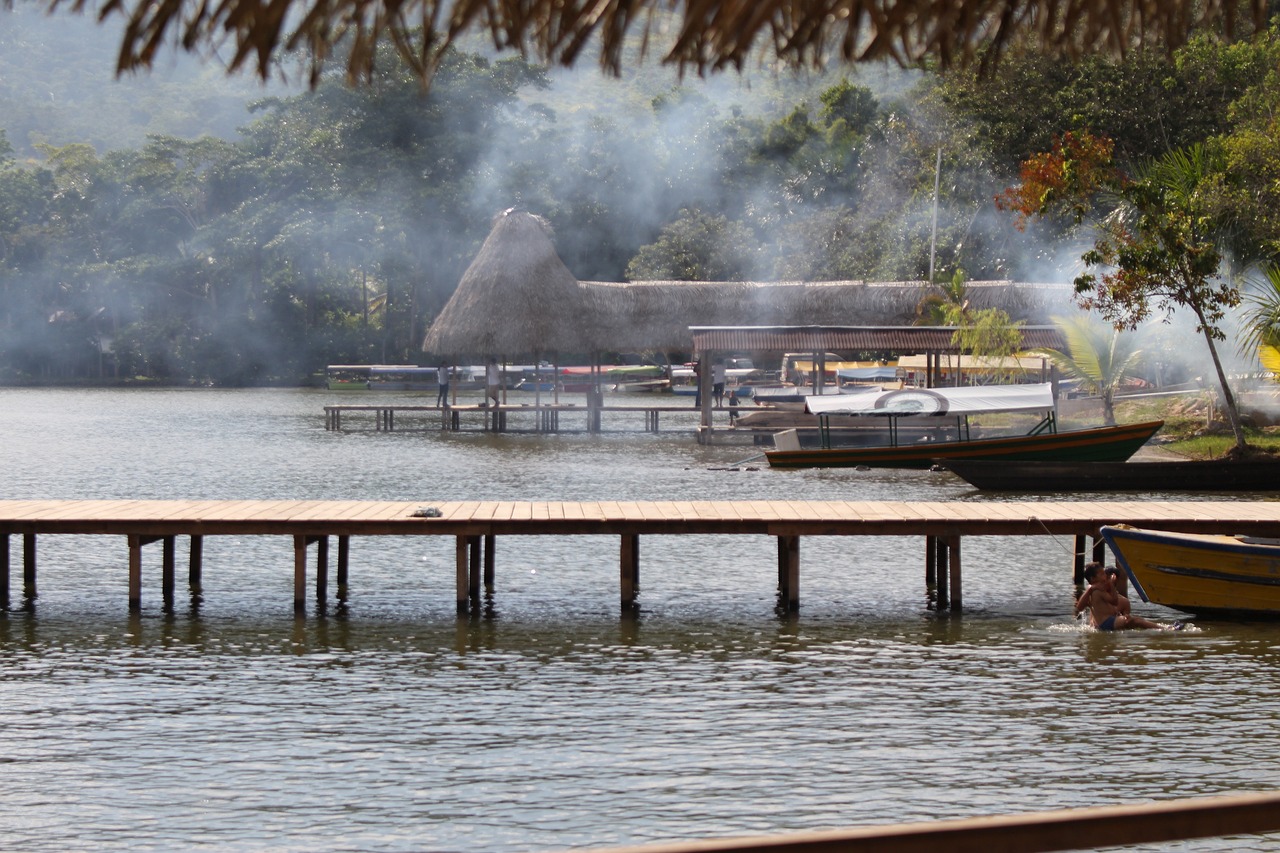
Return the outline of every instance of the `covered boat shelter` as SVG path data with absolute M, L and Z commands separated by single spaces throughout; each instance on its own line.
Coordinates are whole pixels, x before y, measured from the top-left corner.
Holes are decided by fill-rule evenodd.
M 694 355 L 705 364 L 743 352 L 776 354 L 802 352 L 812 353 L 814 362 L 812 394 L 838 393 L 838 388 L 823 386 L 825 355 L 829 352 L 879 352 L 925 356 L 924 388 L 938 387 L 943 358 L 960 357 L 964 351 L 953 341 L 958 327 L 940 326 L 690 326 Z M 1020 350 L 1065 349 L 1065 341 L 1060 330 L 1054 325 L 1024 325 L 1019 327 L 1021 338 Z M 711 370 L 701 370 L 699 375 L 701 407 L 699 440 L 705 442 L 711 436 Z M 1039 381 L 1054 382 L 1057 376 L 1046 359 L 1041 359 Z

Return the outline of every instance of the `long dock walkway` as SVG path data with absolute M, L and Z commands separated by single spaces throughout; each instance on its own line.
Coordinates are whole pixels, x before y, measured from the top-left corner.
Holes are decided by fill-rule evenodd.
M 315 578 L 318 601 L 327 596 L 329 539 L 337 536 L 337 582 L 339 598 L 346 594 L 351 536 L 455 536 L 458 612 L 478 607 L 482 581 L 491 590 L 495 579 L 495 541 L 498 536 L 536 536 L 615 535 L 620 537 L 620 594 L 623 611 L 635 607 L 640 564 L 639 539 L 645 535 L 767 535 L 777 538 L 779 602 L 791 611 L 799 608 L 800 541 L 803 536 L 924 536 L 925 582 L 936 585 L 939 607 L 962 608 L 961 537 L 1074 535 L 1076 577 L 1083 564 L 1086 537 L 1093 537 L 1094 560 L 1104 551 L 1097 529 L 1117 522 L 1158 529 L 1280 537 L 1280 502 L 1230 501 L 1026 501 L 1010 502 L 726 501 L 574 502 L 514 501 L 416 502 L 257 500 L 246 501 L 0 500 L 0 605 L 9 606 L 10 536 L 23 536 L 23 595 L 36 596 L 36 538 L 42 534 L 77 534 L 127 537 L 130 608 L 141 608 L 141 548 L 156 541 L 163 545 L 163 594 L 170 605 L 175 583 L 175 537 L 190 536 L 189 581 L 194 591 L 201 587 L 203 537 L 212 535 L 293 536 L 294 608 L 306 611 L 308 546 L 317 544 Z
M 605 417 L 622 425 L 619 429 L 631 429 L 627 424 L 642 425 L 643 431 L 658 433 L 663 420 L 674 421 L 680 429 L 698 429 L 701 412 L 689 404 L 633 404 L 599 405 L 543 402 L 539 403 L 505 403 L 500 405 L 458 404 L 449 407 L 401 404 L 334 404 L 324 406 L 326 431 L 340 431 L 363 427 L 371 421 L 376 431 L 431 430 L 460 431 L 469 428 L 477 431 L 555 433 L 576 431 L 594 433 L 603 432 Z M 710 410 L 713 430 L 723 436 L 733 431 L 749 439 L 757 433 L 767 435 L 777 430 L 731 430 L 730 408 L 713 406 Z M 744 414 L 750 409 L 743 407 L 733 413 Z

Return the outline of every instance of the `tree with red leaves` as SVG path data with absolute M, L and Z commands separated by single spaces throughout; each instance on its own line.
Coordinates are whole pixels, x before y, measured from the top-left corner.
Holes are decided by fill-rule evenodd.
M 1096 310 L 1118 329 L 1135 329 L 1156 313 L 1162 313 L 1166 322 L 1178 306 L 1190 310 L 1196 319 L 1196 330 L 1205 338 L 1218 380 L 1225 411 L 1234 436 L 1237 456 L 1247 452 L 1247 444 L 1235 399 L 1215 343 L 1226 338 L 1219 325 L 1227 310 L 1240 303 L 1240 292 L 1221 272 L 1223 254 L 1220 246 L 1229 226 L 1213 196 L 1224 172 L 1220 159 L 1200 144 L 1167 153 L 1131 175 L 1126 175 L 1113 161 L 1110 141 L 1084 132 L 1064 134 L 1049 152 L 1031 157 L 1022 165 L 1021 182 L 995 198 L 998 208 L 1014 213 L 1016 226 L 1023 229 L 1030 218 L 1065 214 L 1080 224 L 1099 203 L 1106 212 L 1098 221 L 1094 246 L 1081 257 L 1089 271 L 1074 279 L 1076 300 L 1085 310 Z

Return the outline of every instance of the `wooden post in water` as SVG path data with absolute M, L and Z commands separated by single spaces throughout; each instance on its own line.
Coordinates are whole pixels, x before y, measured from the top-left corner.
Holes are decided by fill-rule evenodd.
M 295 614 L 305 613 L 306 591 L 306 559 L 307 537 L 303 535 L 294 535 L 294 608 Z
M 36 543 L 36 533 L 24 533 L 23 537 L 24 549 L 24 598 L 33 599 L 37 597 Z
M 142 537 L 133 534 L 127 536 L 129 553 L 129 611 L 134 612 L 141 610 L 141 557 Z
M 467 591 L 469 600 L 478 600 L 480 593 L 482 554 L 482 536 L 470 536 L 469 541 L 469 565 Z
M 940 610 L 949 606 L 949 574 L 947 570 L 950 538 L 936 537 L 935 545 L 936 608 Z
M 9 606 L 10 590 L 10 534 L 0 534 L 0 609 L 7 610 Z
M 326 600 L 327 596 L 329 553 L 329 537 L 324 535 L 315 537 L 317 544 L 316 575 L 316 598 L 318 604 L 323 604 Z
M 778 536 L 776 539 L 778 573 L 777 588 L 778 594 L 785 597 L 787 580 L 786 567 L 786 548 L 784 537 Z
M 350 535 L 338 535 L 337 575 L 336 579 L 337 587 L 337 593 L 339 601 L 345 601 L 347 597 L 349 566 Z
M 620 562 L 621 607 L 625 611 L 633 610 L 636 605 L 636 580 L 639 557 L 639 536 L 635 534 L 625 534 L 621 535 Z
M 1106 563 L 1106 550 L 1105 541 L 1100 534 L 1094 534 L 1092 538 L 1092 558 L 1094 562 Z
M 949 555 L 950 605 L 951 612 L 958 613 L 962 610 L 961 550 L 961 539 L 959 535 L 947 537 L 947 544 Z
M 494 534 L 485 534 L 484 539 L 483 572 L 483 579 L 484 585 L 487 591 L 492 592 L 495 584 L 495 550 L 496 538 Z
M 784 588 L 785 607 L 788 612 L 795 612 L 799 610 L 799 576 L 800 540 L 799 536 L 779 536 L 779 543 L 780 573 L 785 577 Z
M 936 564 L 937 538 L 933 536 L 925 536 L 925 580 L 927 588 L 935 586 L 937 577 Z
M 1085 537 L 1077 534 L 1074 538 L 1073 563 L 1073 580 L 1076 585 L 1082 584 L 1084 579 L 1083 573 L 1085 562 Z
M 173 605 L 175 585 L 175 544 L 176 536 L 162 536 L 162 594 L 165 608 L 171 609 Z
M 199 595 L 202 591 L 202 573 L 203 535 L 191 535 L 189 545 L 189 584 L 191 593 Z
M 456 538 L 456 587 L 457 613 L 464 614 L 468 612 L 469 606 L 469 576 L 468 569 L 469 561 L 468 557 L 469 547 L 468 537 L 459 534 Z

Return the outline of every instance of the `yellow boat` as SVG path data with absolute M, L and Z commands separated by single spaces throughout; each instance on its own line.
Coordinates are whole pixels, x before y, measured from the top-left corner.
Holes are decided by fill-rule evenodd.
M 1140 529 L 1125 525 L 1103 526 L 1100 532 L 1142 600 L 1202 615 L 1230 615 L 1252 617 L 1280 617 L 1280 540 L 1239 535 L 1190 534 Z

